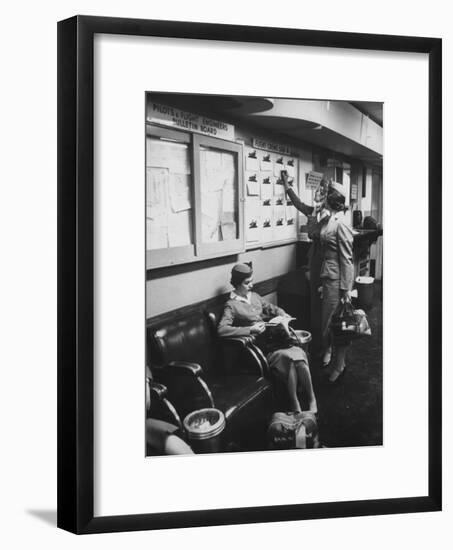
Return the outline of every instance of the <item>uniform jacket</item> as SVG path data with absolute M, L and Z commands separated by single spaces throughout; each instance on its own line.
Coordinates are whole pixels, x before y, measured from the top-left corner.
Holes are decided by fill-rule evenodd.
M 268 320 L 273 317 L 280 315 L 286 315 L 284 310 L 266 301 L 253 291 L 250 295 L 249 300 L 240 297 L 232 292 L 229 299 L 226 303 L 223 312 L 222 317 L 218 325 L 218 334 L 222 337 L 250 336 L 250 327 L 255 323 Z
M 340 290 L 352 290 L 354 276 L 353 255 L 353 236 L 352 229 L 345 222 L 343 213 L 339 212 L 331 216 L 327 223 L 321 228 L 320 235 L 320 240 L 323 254 L 320 277 L 332 280 L 340 280 Z
M 321 218 L 317 215 L 314 215 L 314 207 L 306 204 L 299 198 L 293 189 L 290 188 L 286 191 L 295 208 L 301 212 L 307 217 L 308 235 L 312 242 L 308 254 L 308 263 L 310 271 L 310 283 L 315 292 L 320 285 L 320 275 L 322 260 L 322 251 L 320 243 L 320 232 L 322 227 L 328 222 L 328 214 Z

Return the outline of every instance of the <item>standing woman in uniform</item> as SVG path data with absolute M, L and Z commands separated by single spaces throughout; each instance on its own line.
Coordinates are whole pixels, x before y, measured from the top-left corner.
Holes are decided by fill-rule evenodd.
M 312 333 L 314 354 L 322 356 L 322 363 L 326 366 L 330 363 L 331 353 L 330 345 L 326 347 L 322 347 L 323 341 L 321 337 L 321 296 L 320 291 L 321 285 L 320 274 L 323 256 L 322 249 L 320 242 L 320 233 L 321 229 L 328 221 L 330 213 L 326 206 L 327 180 L 323 179 L 316 190 L 314 197 L 314 206 L 310 206 L 302 202 L 290 185 L 288 181 L 288 176 L 286 171 L 281 171 L 281 178 L 286 192 L 294 207 L 305 215 L 308 219 L 308 235 L 312 241 L 308 254 L 309 271 L 308 274 L 310 289 L 310 328 Z
M 324 346 L 334 345 L 332 367 L 328 382 L 335 383 L 344 372 L 347 345 L 332 342 L 330 327 L 332 316 L 341 300 L 349 301 L 354 278 L 353 255 L 353 235 L 351 227 L 345 223 L 345 204 L 346 196 L 344 186 L 335 182 L 329 182 L 326 200 L 327 207 L 331 213 L 329 220 L 320 230 L 320 241 L 323 255 L 320 276 L 322 287 L 322 337 Z

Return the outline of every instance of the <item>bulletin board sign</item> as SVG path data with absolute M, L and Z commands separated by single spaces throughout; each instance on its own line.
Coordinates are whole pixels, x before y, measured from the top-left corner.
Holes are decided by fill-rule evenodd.
M 197 23 L 77 16 L 58 23 L 58 527 L 79 534 L 437 511 L 442 509 L 441 335 L 442 331 L 442 248 L 440 199 L 442 177 L 441 102 L 441 39 Z M 376 98 L 388 105 L 385 127 L 392 137 L 386 150 L 383 177 L 391 192 L 384 194 L 386 226 L 391 233 L 384 250 L 384 316 L 386 396 L 383 419 L 385 443 L 377 448 L 349 447 L 206 455 L 145 457 L 144 443 L 145 313 L 145 285 L 156 274 L 146 269 L 146 239 L 153 250 L 179 249 L 191 259 L 200 254 L 214 259 L 208 268 L 214 271 L 228 257 L 232 264 L 251 242 L 271 243 L 294 234 L 293 214 L 277 181 L 284 166 L 303 194 L 308 164 L 289 153 L 235 143 L 233 126 L 189 116 L 190 111 L 156 113 L 156 122 L 149 120 L 144 108 L 147 91 L 187 92 L 242 97 L 300 97 L 300 79 L 269 79 L 269 67 L 278 67 L 280 74 L 292 74 L 294 66 L 307 68 L 304 97 L 334 97 L 339 101 Z M 407 197 L 407 181 L 411 181 L 413 207 L 420 215 L 422 241 L 409 242 L 399 206 Z M 402 276 L 412 255 L 420 261 L 410 286 Z M 420 313 L 400 322 L 402 312 L 411 311 L 416 286 Z M 418 158 L 415 167 L 400 162 L 408 155 Z M 408 422 L 407 410 L 417 410 L 417 422 Z M 194 289 L 173 286 L 173 293 L 182 295 Z M 417 112 L 417 132 L 406 133 Z M 407 364 L 411 365 L 411 392 L 407 392 Z M 168 328 L 179 339 L 182 327 L 170 324 Z M 295 483 L 299 472 L 310 471 L 302 483 Z M 168 62 L 176 62 L 181 71 L 168 71 Z M 418 346 L 406 346 L 416 333 Z M 268 472 L 279 472 L 276 484 Z M 194 276 L 192 287 L 204 284 Z
M 154 122 L 163 125 L 195 132 L 214 137 L 229 140 L 234 140 L 234 125 L 192 113 L 170 106 L 157 103 L 153 101 L 148 103 L 147 112 L 147 118 L 148 122 Z
M 290 146 L 285 144 L 273 142 L 260 138 L 253 138 L 252 142 L 252 146 L 255 148 L 286 155 L 291 156 L 297 156 L 297 152 Z

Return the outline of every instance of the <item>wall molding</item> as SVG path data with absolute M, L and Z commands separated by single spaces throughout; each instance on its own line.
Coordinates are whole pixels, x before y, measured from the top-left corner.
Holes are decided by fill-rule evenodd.
M 179 308 L 151 317 L 146 320 L 146 328 L 168 323 L 173 319 L 189 315 L 193 312 L 202 310 L 215 312 L 217 315 L 222 310 L 223 306 L 231 293 L 227 292 L 220 295 Z M 280 275 L 254 284 L 254 291 L 263 296 L 276 292 L 281 282 L 288 275 Z

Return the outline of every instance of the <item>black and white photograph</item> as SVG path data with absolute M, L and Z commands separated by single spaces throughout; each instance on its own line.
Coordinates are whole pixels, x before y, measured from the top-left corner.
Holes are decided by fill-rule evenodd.
M 146 335 L 145 428 L 146 456 L 288 450 L 322 452 L 325 448 L 383 446 L 383 182 L 384 102 L 306 98 L 290 98 L 149 92 L 145 93 L 146 267 Z
M 2 216 L 2 411 L 1 546 L 7 549 L 86 550 L 160 549 L 273 550 L 287 544 L 318 550 L 383 550 L 402 543 L 412 550 L 449 549 L 453 516 L 453 476 L 447 471 L 453 454 L 453 376 L 451 255 L 453 186 L 448 184 L 448 153 L 453 147 L 453 109 L 447 107 L 453 91 L 453 28 L 448 3 L 434 0 L 409 11 L 407 3 L 390 1 L 368 6 L 357 0 L 313 2 L 231 0 L 225 5 L 204 0 L 23 2 L 4 4 L 2 35 Z

